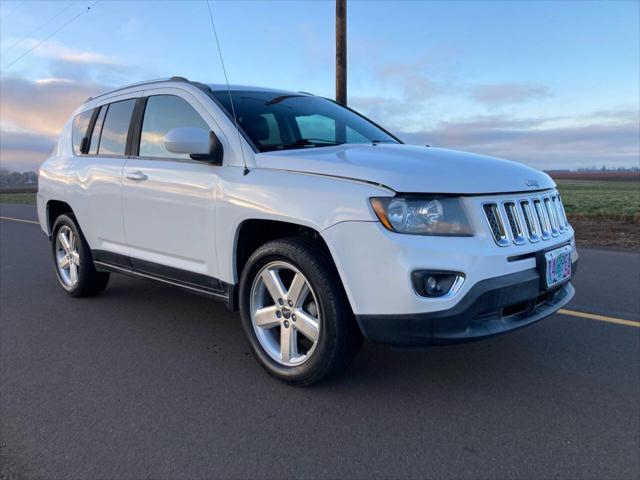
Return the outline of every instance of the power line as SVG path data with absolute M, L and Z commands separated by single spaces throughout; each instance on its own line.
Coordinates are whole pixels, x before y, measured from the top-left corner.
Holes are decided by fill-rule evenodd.
M 87 7 L 87 9 L 80 12 L 49 35 L 37 43 L 32 47 L 14 60 L 2 70 L 2 74 L 3 73 L 12 66 L 41 45 L 60 31 L 84 14 L 88 13 L 91 9 L 94 6 L 102 0 L 95 0 L 91 5 Z
M 0 55 L 4 55 L 10 50 L 17 46 L 36 33 L 57 18 L 63 13 L 67 11 L 74 3 L 73 1 L 53 16 L 51 17 L 42 24 L 35 29 L 31 31 L 28 35 L 18 40 L 10 46 L 1 52 L 0 51 Z

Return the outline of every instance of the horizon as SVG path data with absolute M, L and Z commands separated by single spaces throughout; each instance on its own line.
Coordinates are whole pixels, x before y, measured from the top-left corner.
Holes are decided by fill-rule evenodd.
M 595 166 L 591 166 L 587 167 L 581 167 L 574 169 L 563 169 L 561 168 L 557 169 L 553 168 L 541 170 L 549 174 L 556 173 L 590 173 L 609 172 L 613 173 L 618 172 L 631 173 L 640 175 L 640 166 L 606 168 L 606 166 L 599 167 Z M 24 170 L 14 170 L 0 165 L 0 175 L 19 174 L 28 174 L 32 173 L 39 174 L 38 169 Z
M 502 157 L 545 170 L 572 170 L 604 166 L 610 169 L 639 167 L 640 157 L 640 3 L 619 1 L 615 2 L 394 2 L 392 6 L 375 2 L 348 2 L 348 105 L 389 129 L 406 143 L 425 144 Z M 49 154 L 66 119 L 89 96 L 127 83 L 176 75 L 211 83 L 225 83 L 204 2 L 100 2 L 83 14 L 90 2 L 23 2 L 3 0 L 0 9 L 0 45 L 1 59 L 0 164 L 10 170 L 34 170 Z M 334 2 L 215 2 L 211 3 L 230 83 L 306 91 L 334 98 Z M 25 53 L 62 26 L 61 30 L 22 58 Z M 175 24 L 189 26 L 188 35 L 175 28 Z

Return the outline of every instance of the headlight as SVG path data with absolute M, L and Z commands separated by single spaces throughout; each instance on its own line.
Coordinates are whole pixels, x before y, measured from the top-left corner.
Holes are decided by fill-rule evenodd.
M 372 207 L 380 221 L 387 229 L 395 232 L 402 233 L 425 235 L 472 236 L 473 230 L 459 198 L 451 197 L 419 197 L 407 196 L 405 197 L 387 197 L 370 199 Z

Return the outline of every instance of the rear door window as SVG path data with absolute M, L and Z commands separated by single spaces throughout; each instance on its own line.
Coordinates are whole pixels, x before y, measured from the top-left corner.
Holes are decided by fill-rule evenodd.
M 81 113 L 76 116 L 73 123 L 72 132 L 73 150 L 76 155 L 80 155 L 81 153 L 82 140 L 86 135 L 89 124 L 94 110 L 90 109 Z
M 98 155 L 125 155 L 128 132 L 132 114 L 136 103 L 136 99 L 130 99 L 109 104 L 104 121 L 99 143 L 98 150 Z

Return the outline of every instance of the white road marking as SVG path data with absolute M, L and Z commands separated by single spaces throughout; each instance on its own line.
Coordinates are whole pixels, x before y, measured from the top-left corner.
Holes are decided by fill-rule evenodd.
M 0 216 L 0 220 L 6 220 L 24 223 L 39 225 L 39 222 L 35 221 L 28 220 L 15 218 L 10 217 Z

